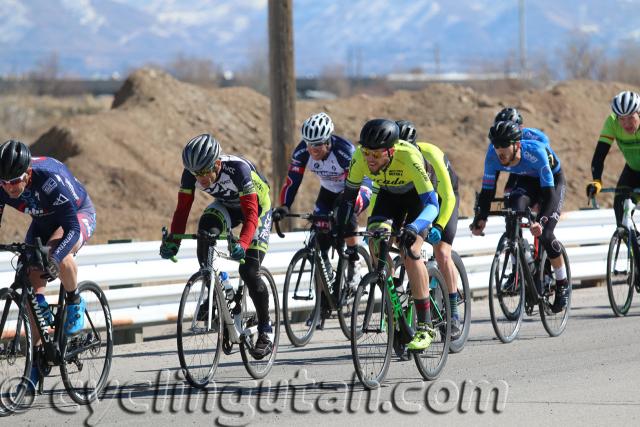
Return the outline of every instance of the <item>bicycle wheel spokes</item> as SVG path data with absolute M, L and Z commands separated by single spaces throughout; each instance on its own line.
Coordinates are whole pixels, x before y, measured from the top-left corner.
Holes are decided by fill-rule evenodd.
M 243 296 L 242 319 L 242 324 L 245 336 L 240 345 L 242 359 L 246 369 L 254 379 L 260 379 L 265 377 L 269 372 L 275 360 L 279 343 L 280 310 L 276 284 L 270 272 L 266 268 L 260 267 L 260 276 L 265 286 L 268 297 L 268 322 L 271 331 L 267 335 L 272 344 L 270 354 L 263 356 L 258 356 L 254 353 L 253 348 L 259 337 L 258 325 L 259 323 L 259 316 L 252 299 L 247 297 L 246 290 Z M 264 295 L 260 293 L 260 299 Z
M 458 296 L 457 301 L 457 311 L 461 329 L 462 329 L 460 336 L 456 340 L 452 340 L 450 347 L 451 352 L 457 353 L 463 349 L 468 337 L 471 323 L 471 297 L 468 279 L 463 261 L 455 251 L 452 251 L 452 259 L 456 268 Z
M 20 409 L 28 386 L 33 357 L 31 329 L 26 311 L 19 317 L 18 304 L 13 297 L 17 295 L 8 289 L 1 289 L 0 294 L 0 351 L 0 416 L 9 414 Z
M 629 239 L 629 235 L 627 230 L 616 230 L 611 239 L 608 252 L 606 278 L 609 301 L 613 311 L 616 316 L 625 316 L 628 312 L 632 303 L 634 283 L 636 279 L 635 268 L 635 260 Z
M 347 339 L 351 339 L 351 321 L 353 302 L 357 288 L 357 285 L 364 276 L 373 270 L 369 255 L 364 246 L 358 245 L 357 247 L 359 258 L 355 265 L 353 277 L 351 281 L 348 280 L 348 271 L 347 262 L 343 263 L 345 266 L 341 282 L 342 284 L 341 301 L 339 302 L 338 315 L 339 324 L 343 333 Z
M 554 301 L 557 297 L 555 275 L 550 261 L 545 250 L 542 254 L 541 259 L 542 270 L 539 278 L 544 294 L 539 304 L 539 308 L 542 322 L 545 329 L 551 337 L 560 336 L 566 327 L 569 316 L 571 304 L 571 275 L 569 259 L 563 246 L 560 254 L 562 254 L 567 275 L 567 280 L 569 284 L 569 297 L 566 305 L 562 311 L 555 313 L 550 309 Z
M 213 376 L 218 363 L 220 351 L 222 346 L 222 323 L 220 319 L 220 305 L 217 292 L 213 289 L 211 302 L 209 306 L 209 296 L 208 280 L 199 272 L 194 275 L 185 286 L 180 303 L 177 324 L 177 335 L 178 353 L 182 369 L 188 382 L 195 387 L 204 388 Z M 217 279 L 211 286 L 217 286 Z
M 316 280 L 321 280 L 316 270 L 313 254 L 305 248 L 295 254 L 287 270 L 283 291 L 283 314 L 286 333 L 292 344 L 297 347 L 306 345 L 312 336 L 320 316 L 320 296 L 317 292 Z
M 370 389 L 377 388 L 384 379 L 389 366 L 391 354 L 394 330 L 392 322 L 392 308 L 389 298 L 382 298 L 382 290 L 380 281 L 377 273 L 373 272 L 366 275 L 359 284 L 354 301 L 351 324 L 351 341 L 352 355 L 355 369 L 358 376 L 366 388 Z
M 428 272 L 430 280 L 430 312 L 432 328 L 429 333 L 432 335 L 432 341 L 429 347 L 425 351 L 413 353 L 417 368 L 423 377 L 428 380 L 433 380 L 439 377 L 446 364 L 448 356 L 450 344 L 450 326 L 451 322 L 450 311 L 450 304 L 448 293 L 447 286 L 441 273 L 435 268 L 429 268 Z
M 78 292 L 81 298 L 85 301 L 86 309 L 84 316 L 84 328 L 77 334 L 66 338 L 64 361 L 60 366 L 62 379 L 66 389 L 74 401 L 80 404 L 85 404 L 96 399 L 103 389 L 107 381 L 111 365 L 113 346 L 111 316 L 109 306 L 104 293 L 96 283 L 86 281 L 78 284 Z
M 503 236 L 499 244 L 500 252 L 495 255 L 490 272 L 489 295 L 489 305 L 492 324 L 496 334 L 503 343 L 509 343 L 516 337 L 521 325 L 524 309 L 524 280 L 521 267 L 517 259 L 518 255 L 516 250 L 510 245 L 505 243 L 507 239 Z

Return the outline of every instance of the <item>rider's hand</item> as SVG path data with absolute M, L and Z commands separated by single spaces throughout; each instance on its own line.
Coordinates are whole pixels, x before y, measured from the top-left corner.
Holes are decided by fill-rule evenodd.
M 41 278 L 48 281 L 52 281 L 56 279 L 59 275 L 59 266 L 57 262 L 54 258 L 49 257 L 47 261 L 47 265 L 45 267 L 44 274 L 41 275 Z
M 586 186 L 586 194 L 588 198 L 592 198 L 600 192 L 602 188 L 602 184 L 600 180 L 594 180 Z
M 176 256 L 179 250 L 180 245 L 172 241 L 163 241 L 161 244 L 159 254 L 164 259 L 170 259 L 175 256 Z
M 542 234 L 543 230 L 543 227 L 541 223 L 539 222 L 533 222 L 530 226 L 530 231 L 533 236 L 538 237 Z
M 469 227 L 473 235 L 478 236 L 482 236 L 484 235 L 483 231 L 486 225 L 486 220 L 478 219 L 474 219 L 474 220 L 470 225 Z
M 433 224 L 429 232 L 427 237 L 427 241 L 432 244 L 436 244 L 440 242 L 442 238 L 442 231 L 443 233 L 442 227 L 438 224 Z
M 414 225 L 409 224 L 403 228 L 400 238 L 400 244 L 402 248 L 410 249 L 416 241 L 418 236 L 418 232 Z
M 240 243 L 235 242 L 237 243 L 233 243 L 230 249 L 230 257 L 234 260 L 239 261 L 245 258 L 245 250 L 240 244 Z
M 279 221 L 286 217 L 287 214 L 289 214 L 289 209 L 287 206 L 283 205 L 283 206 L 278 207 L 273 211 L 272 216 L 273 221 Z

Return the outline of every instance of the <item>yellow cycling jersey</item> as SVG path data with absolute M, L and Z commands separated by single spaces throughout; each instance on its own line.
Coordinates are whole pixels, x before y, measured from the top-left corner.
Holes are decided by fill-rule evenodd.
M 435 174 L 435 178 L 430 174 L 433 185 L 435 185 L 437 194 L 440 198 L 440 207 L 439 214 L 435 222 L 444 229 L 450 219 L 456 204 L 456 200 L 450 173 L 449 168 L 449 163 L 443 151 L 433 144 L 426 142 L 417 142 L 417 146 L 424 158 L 432 168 Z

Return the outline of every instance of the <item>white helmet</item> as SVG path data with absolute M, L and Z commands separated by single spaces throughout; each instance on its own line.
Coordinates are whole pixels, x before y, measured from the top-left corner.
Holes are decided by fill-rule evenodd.
M 611 107 L 614 113 L 618 116 L 627 116 L 636 112 L 640 110 L 640 96 L 634 92 L 628 91 L 623 91 L 614 97 L 611 103 Z
M 303 140 L 307 143 L 312 145 L 326 143 L 332 135 L 334 129 L 334 125 L 330 117 L 326 113 L 322 112 L 321 113 L 315 114 L 311 116 L 306 120 L 304 122 L 301 129 L 301 135 Z
M 215 161 L 219 158 L 221 149 L 218 141 L 209 134 L 202 134 L 191 139 L 187 144 L 183 150 L 182 157 L 184 168 L 193 173 L 213 167 Z

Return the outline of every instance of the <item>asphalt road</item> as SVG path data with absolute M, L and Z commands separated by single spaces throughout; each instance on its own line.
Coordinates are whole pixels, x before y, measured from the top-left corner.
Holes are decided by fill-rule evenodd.
M 640 425 L 640 308 L 635 303 L 626 318 L 614 318 L 609 306 L 605 287 L 574 290 L 572 315 L 565 333 L 556 339 L 548 337 L 538 317 L 526 318 L 518 339 L 510 344 L 501 344 L 495 337 L 489 317 L 487 299 L 473 301 L 473 319 L 469 342 L 461 353 L 451 355 L 440 379 L 431 383 L 422 380 L 413 362 L 401 362 L 394 358 L 385 383 L 376 393 L 365 392 L 355 377 L 349 345 L 340 332 L 337 321 L 329 322 L 327 330 L 317 331 L 307 348 L 290 347 L 283 326 L 277 361 L 266 381 L 259 382 L 251 379 L 245 370 L 238 351 L 229 356 L 221 355 L 221 363 L 206 393 L 197 393 L 183 381 L 180 373 L 173 325 L 145 331 L 157 336 L 143 343 L 116 346 L 108 389 L 102 400 L 90 406 L 77 406 L 67 397 L 56 369 L 45 381 L 45 392 L 23 413 L 0 419 L 0 425 L 58 425 L 149 426 L 202 424 L 235 425 L 347 425 L 387 426 L 395 422 L 448 425 L 544 425 L 564 423 L 574 425 L 619 424 Z M 497 393 L 470 393 L 482 381 L 489 388 L 496 387 Z

